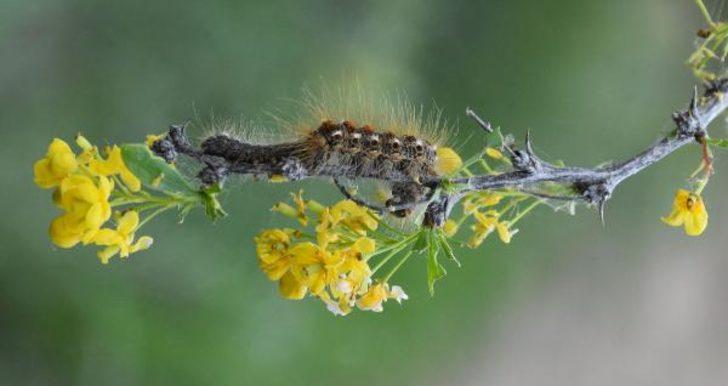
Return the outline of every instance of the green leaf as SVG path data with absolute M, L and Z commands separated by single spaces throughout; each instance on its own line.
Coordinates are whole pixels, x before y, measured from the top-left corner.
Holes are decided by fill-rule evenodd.
M 492 133 L 488 134 L 487 142 L 487 146 L 499 149 L 501 149 L 504 141 L 504 137 L 501 131 L 500 127 L 496 127 L 493 131 Z
M 461 264 L 455 255 L 452 248 L 448 242 L 446 236 L 442 230 L 438 230 L 437 232 L 440 244 L 447 257 L 455 263 L 459 267 L 461 267 Z
M 728 148 L 728 139 L 714 139 L 712 138 L 707 140 L 708 144 L 719 147 L 724 148 Z
M 431 296 L 434 296 L 434 285 L 436 281 L 444 277 L 447 273 L 444 267 L 439 263 L 437 258 L 439 250 L 439 243 L 435 240 L 434 231 L 430 230 L 423 233 L 427 233 L 428 246 L 427 251 L 428 252 L 427 261 L 428 289 Z
M 412 251 L 419 254 L 424 252 L 428 248 L 428 244 L 429 230 L 427 229 L 421 229 L 412 247 Z
M 562 160 L 557 160 L 551 163 L 556 167 L 562 168 L 566 166 L 565 162 Z
M 178 170 L 171 165 L 165 162 L 162 158 L 155 155 L 143 144 L 125 144 L 121 146 L 122 156 L 127 167 L 143 184 L 151 188 L 173 194 L 190 195 L 197 195 L 199 192 Z
M 219 184 L 215 184 L 201 191 L 202 198 L 205 209 L 206 215 L 214 221 L 220 218 L 227 216 L 227 214 L 222 207 L 217 198 L 218 194 L 222 191 L 222 189 Z

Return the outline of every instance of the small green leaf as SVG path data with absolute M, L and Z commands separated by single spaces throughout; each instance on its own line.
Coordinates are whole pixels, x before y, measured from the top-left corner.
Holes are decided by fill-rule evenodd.
M 428 230 L 430 231 L 423 232 L 428 234 L 427 240 L 428 248 L 427 247 L 428 255 L 427 267 L 428 283 L 428 289 L 431 296 L 434 296 L 434 285 L 436 281 L 444 277 L 447 273 L 445 269 L 438 261 L 437 257 L 439 250 L 439 243 L 435 240 L 434 231 Z
M 714 139 L 712 138 L 707 140 L 707 142 L 711 145 L 723 148 L 728 148 L 728 139 Z
M 504 137 L 501 131 L 500 127 L 496 127 L 493 131 L 492 133 L 488 134 L 487 142 L 487 146 L 499 149 L 501 149 L 503 145 L 504 141 Z
M 440 243 L 440 245 L 447 256 L 451 260 L 459 267 L 461 267 L 461 264 L 455 255 L 452 248 L 448 242 L 446 236 L 441 230 L 437 231 L 437 232 Z
M 220 218 L 227 216 L 227 214 L 222 207 L 217 198 L 218 194 L 223 190 L 218 184 L 214 184 L 200 192 L 205 209 L 205 212 L 208 217 L 214 221 Z
M 198 194 L 198 190 L 175 168 L 171 165 L 167 163 L 161 158 L 155 155 L 143 144 L 126 144 L 121 146 L 122 156 L 127 167 L 143 184 L 151 188 L 173 194 L 189 195 Z
M 419 254 L 424 252 L 428 247 L 428 238 L 429 230 L 425 229 L 421 229 L 412 247 L 412 251 Z

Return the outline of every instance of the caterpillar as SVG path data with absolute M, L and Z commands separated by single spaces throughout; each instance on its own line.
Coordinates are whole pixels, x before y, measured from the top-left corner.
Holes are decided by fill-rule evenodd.
M 262 144 L 240 138 L 227 132 L 213 133 L 202 140 L 198 149 L 193 148 L 186 136 L 184 126 L 172 126 L 167 136 L 153 143 L 152 150 L 172 163 L 178 152 L 192 157 L 206 165 L 198 175 L 203 184 L 208 185 L 222 182 L 230 174 L 237 174 L 271 178 L 281 176 L 294 180 L 310 177 L 332 177 L 344 195 L 364 205 L 402 217 L 408 216 L 414 206 L 427 201 L 435 191 L 432 183 L 443 175 L 437 168 L 438 156 L 437 149 L 445 135 L 446 125 L 441 122 L 439 112 L 425 116 L 421 110 L 404 101 L 394 105 L 386 101 L 378 106 L 383 112 L 375 113 L 376 109 L 371 99 L 357 97 L 359 107 L 347 97 L 338 109 L 310 93 L 305 103 L 309 118 L 294 123 L 279 119 L 280 125 L 297 134 L 294 139 L 277 143 Z M 391 189 L 391 196 L 382 209 L 354 198 L 340 182 L 341 179 L 361 179 L 383 180 Z M 358 125 L 353 119 L 339 118 L 341 116 L 351 116 L 367 120 Z

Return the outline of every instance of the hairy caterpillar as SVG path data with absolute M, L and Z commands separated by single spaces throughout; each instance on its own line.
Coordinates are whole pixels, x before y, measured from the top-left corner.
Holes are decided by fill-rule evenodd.
M 414 205 L 426 202 L 435 191 L 430 182 L 437 180 L 442 174 L 438 167 L 438 147 L 442 140 L 446 126 L 440 122 L 439 113 L 427 115 L 407 102 L 390 103 L 387 99 L 379 103 L 360 94 L 355 98 L 340 95 L 338 102 L 333 104 L 320 97 L 309 93 L 304 103 L 308 116 L 293 123 L 279 118 L 278 123 L 298 138 L 271 144 L 261 144 L 239 138 L 227 132 L 214 133 L 203 139 L 199 149 L 192 148 L 184 133 L 184 127 L 174 125 L 165 139 L 154 142 L 152 148 L 156 153 L 171 162 L 179 152 L 202 161 L 206 166 L 198 175 L 206 186 L 221 182 L 230 174 L 238 174 L 268 177 L 281 176 L 294 180 L 310 177 L 332 177 L 344 194 L 354 199 L 340 183 L 339 179 L 374 179 L 386 182 L 391 190 L 391 198 L 386 201 L 384 210 L 399 216 L 406 216 Z

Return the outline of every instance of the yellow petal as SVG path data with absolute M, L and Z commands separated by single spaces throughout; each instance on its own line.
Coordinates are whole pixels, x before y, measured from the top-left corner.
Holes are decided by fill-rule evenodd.
M 130 191 L 135 192 L 141 190 L 141 181 L 124 165 L 120 173 L 121 178 L 124 184 L 128 187 Z
M 66 217 L 62 216 L 54 219 L 50 224 L 49 233 L 51 239 L 54 244 L 62 248 L 70 248 L 81 242 L 82 232 L 75 231 L 67 225 Z
M 108 246 L 110 245 L 119 244 L 122 240 L 121 236 L 114 230 L 106 228 L 101 229 L 94 235 L 93 242 L 98 245 Z
M 148 236 L 143 236 L 138 239 L 138 240 L 131 248 L 131 252 L 134 253 L 140 251 L 142 251 L 148 249 L 152 246 L 153 242 L 152 238 Z
M 125 235 L 129 235 L 135 231 L 139 223 L 139 213 L 133 210 L 128 211 L 120 218 L 117 229 L 120 234 Z
M 103 264 L 107 264 L 110 258 L 111 258 L 118 253 L 119 253 L 120 249 L 118 246 L 110 246 L 108 247 L 103 249 L 98 252 L 97 255 L 100 260 Z
M 91 206 L 86 215 L 85 220 L 86 227 L 89 229 L 97 229 L 101 227 L 101 225 L 108 219 L 103 217 L 104 213 L 105 214 L 102 206 L 100 203 L 96 203 Z
M 375 240 L 367 237 L 362 237 L 356 240 L 354 244 L 354 248 L 355 248 L 363 254 L 366 255 L 373 253 L 376 249 L 376 245 Z
M 271 209 L 271 211 L 277 212 L 287 217 L 295 219 L 297 218 L 297 213 L 295 209 L 290 205 L 286 203 L 282 202 L 277 202 Z
M 683 189 L 679 189 L 676 193 L 673 205 L 676 207 L 681 208 L 686 208 L 686 204 L 688 199 L 691 196 L 691 192 L 687 190 Z
M 99 183 L 98 187 L 99 191 L 100 199 L 104 200 L 108 200 L 109 197 L 114 187 L 114 185 L 113 181 L 108 178 L 102 176 L 100 177 L 99 178 Z
M 320 269 L 310 274 L 309 279 L 308 286 L 312 294 L 318 295 L 322 293 L 325 288 L 326 284 L 326 272 L 324 269 Z
M 667 224 L 675 227 L 683 225 L 685 220 L 685 216 L 686 212 L 679 210 L 673 210 L 669 216 L 660 218 L 662 221 Z
M 289 259 L 281 259 L 271 263 L 267 263 L 261 260 L 260 265 L 261 270 L 265 273 L 268 278 L 273 281 L 279 280 L 285 274 L 290 271 L 290 263 Z
M 458 227 L 457 222 L 451 219 L 449 219 L 444 223 L 443 227 L 443 231 L 447 237 L 451 237 L 455 235 L 458 231 Z
M 491 147 L 487 147 L 485 150 L 486 155 L 487 155 L 491 158 L 498 160 L 503 159 L 503 155 L 500 150 Z
M 321 254 L 321 249 L 316 245 L 310 242 L 305 242 L 296 245 L 290 249 L 290 253 L 295 259 L 297 265 L 305 266 L 315 264 L 322 263 Z
M 61 182 L 51 173 L 50 168 L 49 160 L 44 158 L 35 162 L 33 169 L 34 169 L 34 182 L 40 187 L 46 189 L 51 188 L 58 185 Z
M 268 181 L 272 183 L 280 183 L 287 182 L 288 180 L 285 176 L 278 174 L 274 174 L 269 177 Z
M 306 295 L 307 291 L 307 286 L 302 282 L 297 279 L 291 272 L 287 272 L 286 274 L 282 276 L 279 282 L 279 292 L 284 298 L 297 300 L 302 298 Z
M 145 141 L 147 147 L 151 148 L 155 142 L 165 138 L 166 137 L 166 133 L 156 135 L 154 134 L 147 135 Z
M 383 309 L 382 304 L 387 298 L 387 290 L 383 284 L 378 284 L 369 288 L 369 290 L 357 301 L 357 305 L 360 309 L 364 310 L 368 310 L 376 312 L 381 312 Z
M 69 145 L 64 141 L 58 138 L 54 138 L 49 146 L 48 151 L 48 155 L 63 153 L 73 153 L 73 152 Z
M 462 160 L 458 154 L 451 148 L 447 147 L 441 147 L 436 150 L 437 158 L 435 165 L 435 168 L 438 174 L 443 175 L 451 174 L 459 169 L 462 165 Z
M 502 242 L 506 243 L 506 244 L 510 243 L 512 236 L 513 235 L 508 226 L 508 222 L 499 222 L 496 226 L 497 231 L 498 235 Z
M 699 213 L 685 216 L 684 228 L 686 233 L 691 236 L 697 236 L 703 233 L 707 227 L 708 221 L 708 213 L 704 211 Z
M 75 141 L 78 146 L 85 151 L 89 151 L 93 150 L 94 146 L 82 135 L 80 133 L 76 135 Z

